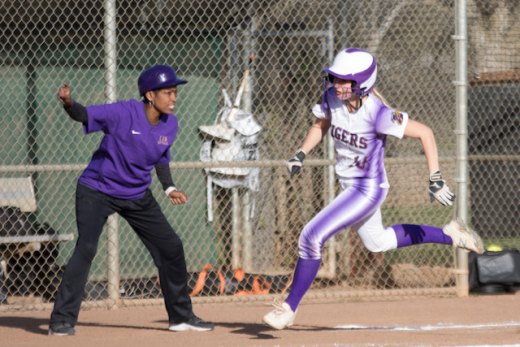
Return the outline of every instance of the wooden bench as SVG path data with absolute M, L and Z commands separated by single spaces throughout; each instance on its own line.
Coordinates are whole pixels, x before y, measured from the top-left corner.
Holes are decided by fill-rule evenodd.
M 23 212 L 35 212 L 37 209 L 37 204 L 33 185 L 31 177 L 13 178 L 2 178 L 0 180 L 0 207 L 6 206 L 17 207 Z

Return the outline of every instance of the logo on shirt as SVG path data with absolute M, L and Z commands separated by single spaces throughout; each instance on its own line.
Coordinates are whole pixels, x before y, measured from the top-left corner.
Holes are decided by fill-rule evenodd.
M 403 114 L 397 111 L 394 111 L 391 116 L 391 121 L 396 124 L 401 125 L 403 121 Z
M 131 130 L 131 133 L 134 135 L 139 135 L 142 133 L 140 132 L 135 130 Z
M 156 142 L 160 145 L 168 145 L 168 140 L 167 136 L 160 136 L 158 142 Z

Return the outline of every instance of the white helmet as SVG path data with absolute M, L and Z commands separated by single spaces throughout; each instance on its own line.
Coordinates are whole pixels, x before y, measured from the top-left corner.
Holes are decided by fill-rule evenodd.
M 367 51 L 357 48 L 346 48 L 339 52 L 334 59 L 333 64 L 329 67 L 323 70 L 329 75 L 329 79 L 333 76 L 341 79 L 353 81 L 352 89 L 353 93 L 361 97 L 362 96 L 367 95 L 374 86 L 377 78 L 377 65 L 375 57 Z

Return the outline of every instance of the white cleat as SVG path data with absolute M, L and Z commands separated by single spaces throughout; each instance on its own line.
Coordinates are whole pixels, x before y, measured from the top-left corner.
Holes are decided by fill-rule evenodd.
M 293 312 L 289 305 L 285 302 L 281 304 L 277 303 L 272 304 L 276 308 L 270 312 L 263 317 L 263 321 L 270 326 L 275 329 L 281 330 L 285 328 L 293 325 L 296 314 L 296 312 Z
M 485 250 L 482 240 L 478 234 L 474 231 L 465 225 L 463 221 L 459 219 L 455 219 L 442 228 L 444 233 L 452 238 L 453 242 L 453 246 L 467 250 L 476 252 L 478 254 L 483 254 Z

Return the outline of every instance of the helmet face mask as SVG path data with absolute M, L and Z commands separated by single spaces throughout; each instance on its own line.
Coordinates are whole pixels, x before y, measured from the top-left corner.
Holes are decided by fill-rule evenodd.
M 350 81 L 351 83 L 351 88 L 354 90 L 356 88 L 357 82 L 354 80 L 350 80 L 346 79 L 330 74 L 328 74 L 326 78 L 329 83 L 332 84 L 334 83 L 334 80 L 335 78 L 339 78 L 346 81 Z
M 344 80 L 348 80 L 352 82 L 352 92 L 360 97 L 367 95 L 375 85 L 377 78 L 377 63 L 375 57 L 368 52 L 357 48 L 348 48 L 339 52 L 334 59 L 333 64 L 324 70 L 328 75 L 329 81 L 332 82 L 333 78 L 336 77 Z
M 167 65 L 156 65 L 147 69 L 142 72 L 138 79 L 138 88 L 140 96 L 145 96 L 146 92 L 170 87 L 174 87 L 178 85 L 187 83 L 188 82 L 177 77 L 175 70 L 171 66 Z

